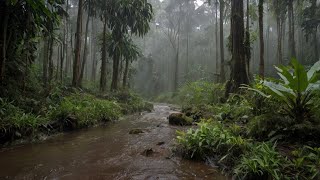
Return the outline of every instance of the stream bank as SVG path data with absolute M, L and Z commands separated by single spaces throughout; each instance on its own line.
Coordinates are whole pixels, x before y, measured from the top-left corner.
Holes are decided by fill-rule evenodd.
M 162 104 L 155 104 L 153 112 L 128 116 L 119 120 L 118 122 L 103 126 L 91 128 L 64 134 L 43 142 L 36 144 L 29 144 L 0 149 L 0 179 L 108 179 L 195 179 L 218 179 L 216 180 L 228 179 L 215 168 L 200 162 L 185 160 L 178 157 L 174 157 L 171 152 L 172 145 L 175 143 L 176 130 L 181 130 L 183 127 L 173 126 L 169 126 L 167 118 L 170 113 L 174 112 L 168 105 Z M 140 129 L 143 133 L 133 134 L 128 134 L 132 129 Z

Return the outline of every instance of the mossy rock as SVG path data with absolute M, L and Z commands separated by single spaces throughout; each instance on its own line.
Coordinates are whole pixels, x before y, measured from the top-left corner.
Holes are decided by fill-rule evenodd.
M 139 134 L 144 133 L 143 130 L 139 129 L 133 129 L 131 130 L 130 130 L 129 134 Z
M 209 119 L 213 117 L 214 117 L 215 114 L 209 109 L 210 107 L 205 105 L 201 105 L 197 107 L 195 106 L 191 106 L 183 107 L 182 112 L 186 114 L 186 116 L 191 117 L 195 122 L 199 122 L 202 118 L 205 119 Z
M 150 112 L 152 112 L 154 109 L 154 105 L 152 103 L 146 102 L 144 104 L 144 110 Z
M 170 113 L 169 120 L 169 124 L 174 125 L 187 126 L 192 125 L 193 119 L 189 117 L 188 118 L 185 114 L 181 113 L 172 113 L 171 115 Z

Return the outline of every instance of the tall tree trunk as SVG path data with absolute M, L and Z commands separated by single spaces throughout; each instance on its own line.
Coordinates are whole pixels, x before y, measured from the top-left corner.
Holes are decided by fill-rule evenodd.
M 127 84 L 128 77 L 129 65 L 129 61 L 127 58 L 125 61 L 125 66 L 123 78 L 123 89 L 125 89 L 129 86 L 127 86 L 128 82 Z
M 260 48 L 260 58 L 259 69 L 259 73 L 260 77 L 264 79 L 264 41 L 263 24 L 263 1 L 265 0 L 259 0 L 259 32 Z
M 2 83 L 4 79 L 5 73 L 5 69 L 7 54 L 6 56 L 7 48 L 7 33 L 9 17 L 9 12 L 8 14 L 7 10 L 4 10 L 4 12 L 5 16 L 3 20 L 2 34 L 1 33 L 3 44 L 2 42 L 2 47 L 0 51 L 1 51 L 0 62 L 0 83 Z
M 60 72 L 59 74 L 60 66 L 61 54 L 59 53 L 61 53 L 59 44 L 57 48 L 57 52 L 56 67 L 56 72 L 55 79 L 57 82 Z
M 224 23 L 223 25 L 224 17 L 224 7 L 225 5 L 224 0 L 220 0 L 220 54 L 221 58 L 220 67 L 220 82 L 225 82 L 226 78 L 225 77 L 225 71 L 224 54 Z
M 119 55 L 115 55 L 113 58 L 113 72 L 112 76 L 111 91 L 117 91 L 118 89 L 119 69 L 120 59 Z
M 85 39 L 84 48 L 83 59 L 81 67 L 80 79 L 79 80 L 80 86 L 82 83 L 82 82 L 84 74 L 85 67 L 87 59 L 87 52 L 88 48 L 87 46 L 88 32 L 90 17 L 90 2 L 89 0 L 88 15 L 86 23 L 86 28 Z
M 79 87 L 80 83 L 79 82 L 80 75 L 81 53 L 82 32 L 82 25 L 83 7 L 83 0 L 79 0 L 77 22 L 76 38 L 75 51 L 75 57 L 73 67 L 73 75 L 72 86 L 75 87 Z
M 215 5 L 215 22 L 216 20 L 215 27 L 215 35 L 216 41 L 215 39 L 216 45 L 215 43 L 216 47 L 215 49 L 216 51 L 216 60 L 215 58 L 216 64 L 216 74 L 219 74 L 219 49 L 218 51 L 219 44 L 218 37 L 219 39 L 218 34 L 218 4 L 219 6 L 218 0 L 216 0 Z M 220 79 L 220 76 L 219 77 Z
M 288 12 L 289 28 L 289 42 L 288 40 L 289 48 L 289 58 L 296 57 L 295 40 L 295 36 L 294 38 L 295 33 L 294 26 L 294 19 L 293 0 L 288 0 Z
M 91 48 L 92 62 L 92 66 L 91 79 L 94 83 L 96 80 L 96 68 L 97 64 L 96 55 L 96 45 L 95 36 L 96 32 L 94 26 L 94 17 L 92 17 L 92 24 L 91 41 Z
M 65 53 L 65 48 L 63 47 L 67 46 L 65 44 L 65 39 L 63 45 L 61 45 L 60 54 L 60 75 L 59 79 L 60 77 L 60 81 L 62 84 L 63 80 L 63 68 Z
M 50 84 L 53 79 L 54 68 L 53 61 L 53 37 L 50 36 L 49 39 L 49 60 L 48 58 L 49 62 L 49 75 L 48 80 Z
M 250 21 L 249 12 L 249 0 L 246 0 L 247 4 L 246 19 L 246 23 L 245 40 L 245 56 L 247 63 L 247 70 L 248 76 L 249 78 L 250 66 L 251 53 L 250 36 L 250 32 L 249 19 Z
M 279 17 L 277 17 L 277 29 L 278 39 L 277 37 L 278 43 L 277 42 L 278 46 L 277 51 L 278 63 L 280 64 L 284 63 L 282 61 L 282 25 L 281 18 Z
M 107 45 L 106 43 L 107 39 L 106 34 L 107 36 L 107 15 L 105 15 L 103 25 L 103 37 L 102 52 L 102 56 L 101 71 L 100 86 L 100 90 L 101 92 L 105 92 L 106 91 L 107 79 Z
M 49 51 L 49 47 L 48 42 L 49 38 L 46 34 L 43 44 L 44 44 L 43 50 L 44 50 L 43 56 L 44 54 L 43 61 L 43 74 L 42 78 L 43 82 L 43 85 L 45 89 L 47 88 L 48 78 L 48 60 L 49 54 L 48 56 Z
M 245 58 L 245 47 L 243 46 L 245 33 L 244 32 L 244 11 L 243 0 L 232 0 L 231 3 L 231 26 L 232 48 L 232 53 L 231 74 L 230 79 L 227 84 L 226 87 L 226 96 L 228 96 L 230 92 L 231 93 L 236 92 L 238 91 L 241 84 L 248 84 L 249 80 L 247 70 L 247 66 L 246 64 L 247 62 Z
M 66 25 L 65 23 L 66 28 L 65 37 L 66 35 L 66 40 L 65 44 L 66 42 L 64 49 L 65 47 L 66 57 L 66 61 L 65 72 L 65 76 L 67 77 L 69 73 L 69 68 L 70 60 L 68 51 L 69 47 L 68 49 L 69 33 L 69 22 L 68 17 L 65 17 L 65 21 Z M 67 15 L 69 12 L 69 0 L 67 0 L 66 11 Z
M 314 38 L 314 44 L 313 42 L 314 46 L 315 60 L 315 61 L 319 61 L 320 60 L 319 57 L 319 51 L 318 44 L 317 33 L 317 29 L 315 29 L 314 35 L 313 40 Z

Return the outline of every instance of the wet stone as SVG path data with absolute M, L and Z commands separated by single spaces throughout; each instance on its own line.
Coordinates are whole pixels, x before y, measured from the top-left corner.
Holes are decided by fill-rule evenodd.
M 151 156 L 154 152 L 152 148 L 148 148 L 150 149 L 146 149 L 140 154 L 147 157 Z
M 188 117 L 183 113 L 174 113 L 170 114 L 170 115 L 168 119 L 169 119 L 169 124 L 174 125 L 187 126 L 192 125 L 193 119 L 189 117 Z
M 133 129 L 131 130 L 130 130 L 129 134 L 139 134 L 144 133 L 144 131 L 140 129 Z
M 158 142 L 157 145 L 160 146 L 165 144 L 165 142 L 161 141 L 162 142 Z

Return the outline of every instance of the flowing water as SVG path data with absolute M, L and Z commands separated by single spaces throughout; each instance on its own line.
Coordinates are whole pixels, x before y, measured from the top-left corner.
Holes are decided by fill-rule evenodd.
M 189 161 L 176 157 L 172 156 L 170 149 L 174 143 L 175 131 L 182 128 L 168 125 L 167 117 L 172 111 L 169 106 L 158 104 L 152 113 L 144 113 L 140 115 L 128 116 L 116 122 L 103 127 L 99 127 L 63 134 L 41 143 L 22 145 L 6 148 L 0 150 L 0 179 L 73 179 L 77 180 L 84 179 L 135 179 L 139 180 L 150 179 L 166 179 L 170 180 L 181 179 L 204 179 L 223 180 L 228 178 L 220 174 L 218 170 L 202 162 Z M 142 129 L 144 133 L 140 134 L 129 134 L 129 131 L 136 128 Z

